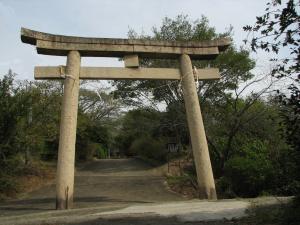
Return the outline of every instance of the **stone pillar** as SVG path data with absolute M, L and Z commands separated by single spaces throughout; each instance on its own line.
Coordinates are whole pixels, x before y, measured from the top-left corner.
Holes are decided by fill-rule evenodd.
M 61 115 L 60 128 L 60 134 L 58 156 L 57 168 L 56 183 L 56 209 L 67 209 L 72 208 L 73 202 L 74 178 L 75 156 L 76 129 L 77 125 L 78 100 L 79 90 L 79 85 L 80 63 L 81 59 L 79 51 L 70 51 L 67 57 L 67 62 L 65 79 L 64 84 L 64 93 L 62 103 Z
M 210 158 L 208 148 L 204 127 L 201 113 L 200 106 L 195 83 L 195 79 L 193 73 L 192 64 L 189 56 L 184 54 L 180 58 L 180 67 L 182 79 L 182 86 L 189 129 L 194 159 L 195 164 L 196 168 L 198 185 L 199 189 L 199 197 L 203 199 L 217 199 L 214 180 Z

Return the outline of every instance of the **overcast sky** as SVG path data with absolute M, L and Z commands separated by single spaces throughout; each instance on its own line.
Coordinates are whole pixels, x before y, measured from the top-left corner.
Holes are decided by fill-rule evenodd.
M 126 38 L 129 28 L 132 28 L 139 33 L 143 31 L 148 34 L 153 26 L 160 26 L 162 19 L 167 16 L 173 18 L 180 14 L 186 14 L 193 20 L 200 18 L 202 14 L 209 18 L 210 25 L 216 27 L 217 32 L 224 32 L 231 24 L 234 28 L 234 41 L 237 45 L 241 45 L 247 34 L 241 29 L 245 25 L 255 23 L 255 17 L 263 13 L 267 0 L 47 0 L 0 0 L 0 76 L 6 73 L 10 68 L 19 75 L 18 79 L 33 79 L 33 67 L 39 65 L 52 65 L 52 66 L 65 64 L 65 57 L 48 56 L 38 55 L 34 47 L 21 42 L 20 37 L 20 28 L 24 27 L 44 32 L 67 35 L 118 38 Z M 81 61 L 83 65 L 98 66 L 122 66 L 122 63 L 112 59 L 97 59 L 85 58 Z M 252 55 L 256 58 L 260 56 Z

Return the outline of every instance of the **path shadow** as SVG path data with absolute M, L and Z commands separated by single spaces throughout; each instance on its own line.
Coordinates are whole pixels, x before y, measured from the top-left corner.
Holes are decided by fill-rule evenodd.
M 152 166 L 140 159 L 134 158 L 129 158 L 127 159 L 109 159 L 99 160 L 85 164 L 79 166 L 79 171 L 85 172 L 102 173 L 109 173 L 128 172 L 135 172 L 149 170 L 153 168 L 153 166 Z
M 1 211 L 12 211 L 33 210 L 31 211 L 40 210 L 48 210 L 55 209 L 55 198 L 38 198 L 34 199 L 27 199 L 10 201 L 5 203 L 1 203 L 0 206 L 0 213 L 1 215 Z M 82 208 L 79 206 L 83 203 L 99 203 L 100 205 L 114 203 L 126 203 L 130 204 L 147 203 L 154 203 L 150 201 L 125 200 L 105 197 L 99 196 L 94 197 L 90 196 L 92 197 L 76 197 L 74 200 L 74 204 L 75 208 Z
M 122 225 L 174 225 L 231 225 L 234 223 L 231 221 L 223 220 L 219 221 L 187 222 L 185 222 L 181 221 L 174 217 L 160 217 L 152 215 L 145 215 L 142 217 L 133 217 L 111 218 L 100 218 L 92 220 L 79 222 L 68 223 L 68 225 Z M 65 224 L 61 224 L 59 225 L 63 225 Z

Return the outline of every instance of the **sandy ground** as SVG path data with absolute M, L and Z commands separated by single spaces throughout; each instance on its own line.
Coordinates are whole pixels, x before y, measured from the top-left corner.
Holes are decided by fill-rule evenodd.
M 119 208 L 134 204 L 147 203 L 153 203 L 186 200 L 179 195 L 168 190 L 165 183 L 165 180 L 160 171 L 154 168 L 140 160 L 136 159 L 111 159 L 109 160 L 99 160 L 78 166 L 76 171 L 75 180 L 75 208 L 98 207 L 105 209 Z M 55 185 L 53 184 L 27 194 L 21 199 L 14 200 L 0 203 L 0 217 L 23 215 L 27 215 L 30 213 L 36 213 L 55 210 Z
M 115 225 L 128 224 L 188 224 L 197 221 L 210 221 L 219 220 L 219 222 L 209 222 L 206 224 L 218 224 L 225 219 L 239 218 L 245 215 L 245 211 L 250 204 L 249 201 L 226 200 L 218 201 L 212 201 L 188 200 L 168 189 L 161 171 L 148 165 L 137 159 L 113 159 L 109 160 L 101 160 L 78 166 L 75 179 L 75 209 L 59 211 L 55 211 L 55 185 L 48 185 L 36 191 L 29 193 L 21 199 L 0 203 L 0 224 L 19 224 L 23 225 L 30 224 L 55 224 L 59 225 L 66 224 L 110 224 Z
M 100 160 L 86 164 L 77 168 L 75 179 L 75 208 L 94 207 L 100 206 L 125 205 L 136 203 L 149 203 L 184 200 L 181 196 L 167 190 L 164 181 L 164 177 L 154 169 L 138 159 L 113 159 L 109 160 Z M 51 184 L 26 195 L 21 199 L 6 202 L 0 204 L 0 216 L 11 215 L 18 215 L 55 209 L 55 185 Z

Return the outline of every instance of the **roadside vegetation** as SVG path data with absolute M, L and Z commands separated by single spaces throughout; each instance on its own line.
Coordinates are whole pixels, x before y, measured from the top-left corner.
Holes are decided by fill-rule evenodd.
M 57 158 L 59 131 L 60 107 L 63 90 L 62 82 L 32 82 L 25 80 L 17 80 L 17 75 L 10 70 L 0 81 L 0 189 L 1 197 L 12 196 L 23 190 L 24 183 L 20 182 L 20 177 L 24 176 L 35 175 L 41 179 L 55 169 L 55 162 Z M 111 126 L 115 119 L 120 105 L 112 99 L 110 95 L 103 92 L 93 91 L 82 89 L 80 97 L 80 104 L 78 118 L 78 123 L 76 149 L 76 161 L 93 159 L 93 157 L 104 158 L 108 157 L 108 150 L 111 146 L 113 142 L 113 135 Z
M 286 10 L 290 10 L 290 14 L 281 8 L 278 13 L 276 25 L 269 21 L 270 8 L 282 5 L 281 0 L 268 4 L 265 15 L 257 18 L 256 26 L 245 26 L 246 31 L 255 33 L 259 35 L 250 42 L 253 50 L 261 49 L 278 53 L 281 47 L 292 45 L 292 59 L 286 59 L 283 67 L 275 61 L 274 68 L 259 75 L 253 73 L 256 63 L 250 56 L 250 51 L 244 47 L 232 45 L 214 61 L 194 61 L 195 68 L 216 67 L 220 69 L 221 79 L 216 81 L 197 81 L 197 88 L 203 115 L 218 195 L 220 198 L 251 197 L 270 195 L 299 196 L 300 184 L 299 170 L 300 160 L 299 140 L 300 135 L 299 84 L 299 48 L 299 36 L 293 36 L 294 32 L 299 32 L 299 27 L 294 25 L 299 22 L 299 16 L 294 9 L 293 1 L 288 0 Z M 180 174 L 168 176 L 169 184 L 181 193 L 187 190 L 197 196 L 196 174 L 193 163 L 190 142 L 180 81 L 167 81 L 150 80 L 146 81 L 111 81 L 112 89 L 102 90 L 94 88 L 81 88 L 80 94 L 76 149 L 76 160 L 90 160 L 94 158 L 123 157 L 140 157 L 152 162 L 163 164 L 172 158 L 187 161 L 180 166 Z M 40 82 L 20 81 L 17 75 L 10 70 L 0 81 L 0 197 L 12 196 L 22 190 L 22 184 L 18 182 L 18 177 L 33 174 L 43 175 L 43 164 L 56 161 L 58 145 L 60 109 L 63 87 L 60 81 L 44 81 Z M 129 38 L 138 38 L 156 40 L 203 41 L 223 37 L 232 38 L 234 29 L 230 27 L 225 33 L 217 33 L 205 16 L 193 22 L 186 16 L 180 15 L 174 18 L 165 18 L 160 27 L 154 27 L 151 35 L 139 35 L 133 30 L 129 30 Z M 299 212 L 299 201 L 298 198 L 283 210 L 275 208 L 268 210 L 272 224 L 272 215 L 287 219 L 295 214 L 286 212 Z M 158 60 L 142 59 L 141 63 L 143 67 L 178 67 L 177 60 Z M 177 145 L 180 153 L 176 155 L 168 154 L 167 144 L 171 142 Z M 277 90 L 283 77 L 292 77 L 290 85 Z M 253 210 L 250 215 L 257 219 L 265 209 Z M 275 30 L 276 37 L 273 43 L 268 34 Z M 279 35 L 288 35 L 283 38 L 287 43 L 277 42 Z M 258 41 L 265 36 L 269 37 L 267 45 Z M 296 29 L 290 31 L 289 24 Z M 297 221 L 296 217 L 290 221 Z

